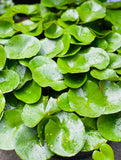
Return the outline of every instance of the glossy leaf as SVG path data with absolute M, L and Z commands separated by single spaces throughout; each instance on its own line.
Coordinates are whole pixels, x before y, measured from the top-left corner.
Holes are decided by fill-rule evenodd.
M 120 135 L 121 131 L 120 125 L 121 121 L 121 114 L 119 111 L 119 113 L 108 115 L 100 116 L 102 117 L 98 118 L 97 122 L 97 126 L 100 133 L 103 137 L 107 139 L 107 140 L 120 142 L 121 140 L 121 133 Z
M 10 92 L 16 88 L 19 84 L 20 80 L 19 76 L 15 71 L 9 70 L 3 70 L 1 71 L 0 72 L 0 90 L 4 93 Z
M 5 46 L 5 50 L 7 55 L 7 58 L 12 59 L 20 59 L 29 58 L 36 55 L 39 52 L 40 48 L 40 43 L 38 39 L 32 36 L 24 34 L 20 34 L 20 35 L 13 36 L 8 42 Z
M 41 95 L 41 87 L 33 81 L 29 81 L 31 82 L 28 82 L 20 89 L 16 91 L 14 91 L 14 94 L 16 98 L 28 104 L 31 104 L 36 102 L 40 99 Z
M 57 62 L 58 66 L 58 70 L 62 73 L 76 73 L 85 72 L 89 71 L 90 67 L 94 67 L 98 69 L 104 69 L 108 66 L 109 62 L 109 57 L 108 55 L 103 49 L 99 48 L 90 47 L 90 48 L 83 50 L 82 50 L 78 53 L 75 55 L 70 57 L 60 58 L 59 58 Z
M 22 127 L 17 131 L 15 139 L 15 150 L 18 155 L 23 159 L 27 160 L 27 159 L 31 160 L 35 160 L 40 159 L 44 160 L 48 159 L 53 156 L 53 153 L 49 151 L 47 146 L 46 143 L 43 145 L 41 143 L 38 137 L 37 136 L 37 132 L 35 128 L 28 128 L 23 125 L 24 126 L 20 126 Z
M 90 80 L 88 80 L 85 85 L 81 88 L 77 89 L 70 89 L 68 93 L 69 101 L 69 103 L 72 109 L 73 110 L 77 113 L 82 116 L 91 117 L 98 117 L 102 114 L 104 113 L 106 105 L 105 102 L 105 100 L 102 93 L 99 88 L 100 87 L 96 84 L 97 83 Z
M 107 41 L 104 39 L 95 39 L 95 41 L 93 43 L 94 47 L 103 48 L 101 49 L 106 49 L 108 45 Z
M 83 3 L 83 4 L 78 7 L 77 6 L 77 10 L 79 14 L 80 19 L 85 22 L 88 22 L 103 18 L 105 17 L 106 13 L 106 9 L 105 7 L 100 1 L 96 0 L 90 0 Z
M 95 35 L 86 27 L 84 27 L 77 25 L 70 25 L 67 29 L 67 31 L 79 41 L 83 43 L 81 44 L 87 45 L 85 44 L 89 44 L 95 39 Z
M 105 160 L 103 159 L 108 160 L 114 160 L 114 153 L 111 147 L 107 144 L 103 144 L 100 148 L 100 152 L 98 151 L 94 151 L 92 156 L 93 160 Z
M 85 138 L 85 130 L 83 124 L 78 116 L 73 113 L 59 112 L 61 113 L 56 114 L 56 116 L 58 119 L 58 121 L 50 120 L 45 127 L 45 138 L 47 142 L 48 146 L 50 150 L 58 155 L 59 155 L 63 156 L 68 157 L 72 156 L 76 154 L 80 151 L 84 144 Z
M 46 38 L 40 41 L 41 47 L 40 52 L 39 50 L 39 55 L 51 57 L 50 58 L 56 57 L 55 56 L 60 53 L 63 49 L 63 43 L 61 39 L 55 40 L 53 40 Z
M 61 19 L 64 21 L 75 21 L 79 18 L 78 11 L 77 13 L 76 9 L 69 9 L 67 10 L 61 15 Z
M 106 104 L 106 106 L 104 114 L 108 114 L 115 113 L 121 111 L 121 96 L 120 92 L 121 94 L 121 89 L 116 83 L 109 81 L 101 81 L 100 84 L 100 88 L 105 98 Z
M 82 86 L 86 81 L 87 79 L 87 75 L 85 74 L 65 74 L 64 77 L 64 82 L 68 87 L 73 88 L 78 88 Z
M 21 118 L 21 109 L 15 109 L 11 110 L 5 111 L 4 115 L 1 121 L 0 122 L 0 148 L 6 150 L 10 150 L 14 149 L 14 140 L 16 132 L 22 123 Z
M 30 104 L 27 104 L 25 105 L 22 113 L 22 119 L 24 123 L 27 127 L 34 127 L 45 117 L 55 113 L 59 111 L 60 111 L 60 110 L 57 105 L 56 101 L 57 100 L 51 97 L 48 102 L 48 97 L 43 97 L 36 103 L 28 105 Z
M 6 60 L 6 53 L 2 45 L 0 45 L 0 70 L 2 70 L 4 68 Z
M 120 54 L 110 53 L 109 52 L 110 61 L 109 68 L 114 69 L 116 69 L 121 68 L 121 62 L 120 64 L 121 59 L 121 55 Z
M 2 92 L 0 90 L 0 115 L 4 109 L 5 105 L 6 101 L 5 103 L 5 99 Z

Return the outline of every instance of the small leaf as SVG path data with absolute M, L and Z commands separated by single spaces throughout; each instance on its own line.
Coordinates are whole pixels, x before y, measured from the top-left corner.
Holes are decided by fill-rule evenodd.
M 20 90 L 14 91 L 14 94 L 16 98 L 28 104 L 31 104 L 36 102 L 40 99 L 41 95 L 41 87 L 33 81 L 29 81 L 31 82 L 27 82 Z
M 105 17 L 106 13 L 106 9 L 105 7 L 100 1 L 96 0 L 91 0 L 87 1 L 82 4 L 78 7 L 77 8 L 78 13 L 81 20 L 85 22 L 88 22 L 103 18 Z
M 0 115 L 4 109 L 5 105 L 6 101 L 5 103 L 5 99 L 2 92 L 1 91 L 0 89 Z
M 61 19 L 64 21 L 75 21 L 79 18 L 78 11 L 77 13 L 76 9 L 68 9 L 61 15 Z
M 64 156 L 67 157 L 73 156 L 77 154 L 80 151 L 84 144 L 85 138 L 85 130 L 83 124 L 80 119 L 76 114 L 72 113 L 61 112 L 55 115 L 58 119 L 58 121 L 55 121 L 51 119 L 49 121 L 46 125 L 45 128 L 45 138 L 47 142 L 48 146 L 50 150 L 58 155 Z
M 0 70 L 2 70 L 4 68 L 6 60 L 6 53 L 2 45 L 0 45 Z
M 19 76 L 15 71 L 9 70 L 3 70 L 1 71 L 0 72 L 0 90 L 4 93 L 10 92 L 16 88 L 19 84 L 20 80 Z
M 110 53 L 109 52 L 110 61 L 109 68 L 114 69 L 116 69 L 121 68 L 121 62 L 120 64 L 121 59 L 121 55 L 120 54 Z
M 106 40 L 104 39 L 95 39 L 95 41 L 93 43 L 94 47 L 96 47 L 101 48 L 105 50 L 107 48 L 108 44 Z
M 8 42 L 8 43 L 5 44 L 5 49 L 7 56 L 7 58 L 12 59 L 20 59 L 29 58 L 36 55 L 39 52 L 40 48 L 40 44 L 39 40 L 35 37 L 28 35 L 24 34 L 20 34 L 20 35 L 13 36 Z

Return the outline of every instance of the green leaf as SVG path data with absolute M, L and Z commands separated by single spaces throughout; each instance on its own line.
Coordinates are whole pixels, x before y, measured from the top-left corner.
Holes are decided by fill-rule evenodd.
M 5 44 L 5 49 L 7 56 L 7 58 L 12 59 L 20 59 L 29 58 L 36 55 L 39 52 L 40 48 L 40 43 L 38 39 L 32 36 L 24 34 L 21 34 L 14 36 L 8 41 L 9 42 Z
M 90 117 L 94 118 L 92 117 L 99 117 L 100 115 L 104 113 L 105 109 L 105 100 L 102 93 L 99 88 L 99 87 L 96 83 L 96 82 L 89 80 L 88 80 L 85 85 L 81 88 L 77 89 L 70 89 L 68 93 L 70 107 L 77 113 L 82 116 Z
M 102 70 L 93 69 L 90 73 L 92 77 L 93 77 L 99 80 L 106 80 L 115 81 L 119 80 L 119 76 L 117 75 L 115 70 L 112 69 L 108 69 Z
M 13 36 L 16 32 L 13 28 L 13 24 L 7 21 L 1 20 L 0 21 L 0 38 L 5 38 Z
M 108 10 L 107 8 L 106 15 L 105 19 L 113 24 L 113 25 L 118 26 L 120 27 L 121 25 L 121 20 L 120 16 L 121 14 L 121 10 Z
M 101 48 L 105 50 L 107 48 L 108 44 L 106 40 L 104 39 L 96 38 L 94 42 L 93 43 L 94 47 L 96 47 Z
M 120 54 L 110 53 L 109 52 L 110 62 L 110 63 L 108 67 L 112 69 L 116 69 L 121 68 L 121 62 L 120 64 L 121 59 L 121 55 Z
M 16 153 L 23 159 L 26 160 L 30 159 L 28 160 L 35 160 L 39 159 L 44 160 L 51 158 L 53 155 L 53 153 L 49 151 L 47 146 L 46 143 L 43 145 L 41 143 L 38 137 L 37 136 L 37 132 L 35 128 L 28 128 L 24 126 L 20 126 L 22 127 L 17 131 L 15 139 L 15 149 Z
M 0 72 L 0 90 L 4 93 L 10 92 L 16 88 L 19 84 L 20 80 L 19 76 L 15 71 L 9 70 L 3 70 L 1 71 Z
M 44 35 L 48 38 L 56 38 L 60 37 L 63 33 L 64 32 L 63 28 L 58 25 L 57 26 L 54 22 L 46 31 L 45 29 Z
M 41 95 L 41 87 L 33 81 L 29 81 L 31 82 L 28 82 L 20 89 L 16 91 L 14 91 L 14 94 L 16 98 L 28 104 L 31 104 L 36 102 L 40 99 Z
M 3 46 L 1 44 L 0 46 L 0 70 L 2 70 L 4 68 L 6 60 L 6 53 Z
M 30 104 L 26 104 L 23 109 L 22 115 L 22 119 L 24 123 L 27 127 L 34 127 L 45 117 L 55 113 L 59 111 L 60 111 L 60 110 L 57 105 L 56 99 L 55 99 L 51 97 L 48 102 L 48 97 L 43 97 L 36 103 L 28 105 Z
M 106 51 L 110 52 L 114 52 L 115 51 L 119 48 L 121 47 L 120 40 L 121 42 L 121 35 L 118 33 L 115 32 L 111 33 L 106 37 L 105 38 L 108 44 L 106 50 Z
M 114 153 L 111 147 L 107 144 L 103 144 L 103 146 L 102 144 L 100 148 L 100 152 L 98 151 L 94 151 L 92 156 L 93 160 L 114 160 Z
M 13 93 L 10 92 L 10 93 L 5 94 L 5 101 L 6 99 L 5 109 L 3 110 L 7 110 L 16 109 L 14 108 L 18 107 L 18 103 L 16 98 L 13 94 Z
M 119 26 L 112 26 L 112 29 L 113 31 L 118 33 L 121 34 L 121 27 Z
M 11 110 L 6 111 L 5 110 L 4 115 L 2 119 L 0 122 L 0 148 L 6 150 L 10 150 L 14 149 L 14 140 L 16 132 L 22 123 L 21 116 L 21 111 L 23 110 L 19 109 L 13 109 Z
M 105 7 L 100 1 L 96 0 L 90 0 L 83 3 L 83 4 L 78 7 L 77 8 L 78 13 L 81 20 L 85 22 L 88 22 L 103 18 L 105 17 L 106 13 L 106 9 Z
M 75 10 L 77 9 L 68 9 L 61 15 L 61 19 L 64 21 L 74 21 L 78 20 L 79 16 L 77 11 Z
M 58 155 L 65 156 L 65 157 L 69 157 L 75 155 L 80 151 L 84 144 L 85 140 L 85 130 L 83 124 L 80 119 L 76 114 L 72 113 L 61 112 L 57 114 L 56 115 L 57 119 L 58 117 L 58 121 L 55 121 L 51 119 L 49 121 L 45 127 L 45 138 L 47 142 L 48 146 L 50 150 Z
M 95 38 L 95 36 L 87 27 L 83 27 L 79 25 L 71 25 L 67 28 L 67 32 L 71 33 L 69 34 L 75 37 L 74 38 L 81 42 L 82 42 L 83 46 L 84 45 L 90 44 Z
M 100 84 L 100 88 L 105 98 L 106 106 L 104 114 L 108 114 L 115 113 L 121 111 L 121 94 L 120 94 L 121 92 L 121 88 L 116 83 L 109 81 L 101 81 Z
M 104 69 L 108 66 L 109 62 L 109 58 L 108 54 L 103 50 L 104 49 L 91 47 L 84 50 L 81 50 L 80 52 L 73 56 L 69 57 L 59 58 L 57 62 L 58 66 L 58 70 L 62 73 L 78 73 L 85 72 L 89 71 L 90 67 L 94 67 L 98 69 Z
M 6 101 L 5 103 L 5 99 L 2 92 L 1 91 L 0 89 L 0 115 L 4 109 L 5 105 Z
M 107 140 L 120 142 L 121 140 L 121 136 L 120 132 L 121 134 L 121 129 L 120 125 L 121 121 L 121 113 L 119 113 L 121 112 L 109 115 L 104 115 L 98 118 L 97 123 L 98 130 L 103 137 L 107 139 Z
M 64 93 L 63 93 L 59 96 L 57 100 L 57 104 L 59 107 L 60 108 L 64 111 L 71 112 L 73 111 L 69 104 L 68 93 L 66 92 Z
M 40 41 L 41 47 L 40 52 L 39 50 L 39 55 L 51 57 L 50 58 L 56 57 L 55 56 L 60 53 L 63 49 L 63 41 L 61 39 L 55 40 L 50 39 L 46 38 Z
M 49 86 L 53 88 L 58 90 L 58 87 L 60 87 L 60 82 L 62 86 L 64 84 L 62 82 L 63 76 L 57 69 L 57 65 L 56 62 L 55 62 L 51 59 L 47 57 L 38 56 L 34 58 L 30 61 L 30 70 L 31 68 L 33 78 L 40 86 L 45 87 Z M 65 85 L 64 89 L 66 87 Z

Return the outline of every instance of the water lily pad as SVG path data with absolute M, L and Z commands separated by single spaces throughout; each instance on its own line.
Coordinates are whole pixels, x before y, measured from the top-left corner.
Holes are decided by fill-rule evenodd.
M 4 93 L 10 92 L 16 88 L 19 84 L 20 80 L 19 76 L 15 71 L 9 70 L 3 70 L 1 71 L 0 72 L 0 90 Z
M 67 10 L 61 15 L 61 19 L 64 21 L 75 21 L 79 18 L 78 11 L 77 13 L 76 9 L 69 9 Z
M 120 64 L 121 59 L 121 55 L 120 54 L 110 53 L 109 52 L 110 61 L 109 68 L 114 69 L 116 69 L 121 68 L 121 62 Z
M 5 105 L 6 101 L 5 103 L 5 99 L 2 92 L 0 90 L 0 115 L 4 109 Z
M 29 82 L 28 82 L 20 89 L 16 91 L 14 91 L 14 94 L 16 98 L 28 104 L 31 104 L 36 102 L 40 99 L 41 95 L 41 87 L 37 84 L 35 83 L 37 82 L 31 81 Z
M 87 45 L 85 44 L 89 44 L 95 39 L 95 35 L 86 27 L 84 27 L 77 25 L 70 25 L 67 29 L 67 30 L 70 34 L 70 35 L 74 36 L 74 38 L 81 42 L 83 43 L 81 44 Z
M 106 13 L 106 9 L 105 7 L 100 1 L 96 0 L 90 0 L 83 3 L 83 4 L 78 7 L 77 6 L 77 10 L 79 14 L 80 19 L 85 22 L 88 22 L 103 18 L 105 17 Z
M 54 22 L 44 33 L 46 37 L 51 38 L 56 38 L 60 37 L 63 33 L 64 32 L 63 28 L 58 25 L 57 26 Z
M 13 36 L 16 32 L 13 28 L 13 24 L 7 21 L 1 20 L 0 21 L 0 38 L 5 38 Z
M 40 52 L 39 50 L 39 55 L 51 57 L 50 58 L 56 57 L 55 56 L 60 53 L 63 49 L 63 43 L 61 39 L 55 40 L 53 40 L 46 38 L 40 41 L 41 47 Z
M 100 84 L 100 88 L 105 98 L 106 104 L 106 106 L 104 114 L 108 114 L 115 113 L 121 111 L 121 96 L 120 92 L 121 94 L 121 89 L 118 84 L 114 83 L 116 82 L 106 81 L 101 81 Z
M 21 116 L 21 111 L 23 110 L 19 109 L 11 109 L 13 110 L 8 110 L 4 112 L 4 115 L 1 121 L 0 122 L 0 148 L 6 150 L 10 150 L 14 149 L 14 140 L 16 132 L 22 123 Z
M 49 99 L 49 101 L 48 101 L 48 97 L 43 97 L 36 103 L 28 105 L 30 104 L 26 104 L 23 109 L 22 115 L 22 119 L 25 125 L 29 127 L 34 127 L 46 116 L 48 116 L 59 111 L 60 111 L 60 110 L 57 105 L 56 99 L 52 98 Z
M 58 155 L 59 155 L 63 156 L 68 157 L 72 156 L 76 154 L 80 151 L 84 144 L 85 140 L 85 130 L 83 124 L 78 116 L 75 114 L 73 113 L 61 112 L 57 114 L 56 115 L 57 119 L 58 117 L 58 121 L 50 120 L 49 121 L 45 127 L 45 138 L 47 142 L 48 146 L 50 150 Z
M 102 117 L 98 118 L 97 122 L 97 126 L 100 133 L 103 137 L 107 139 L 107 140 L 120 142 L 121 140 L 121 129 L 120 125 L 121 123 L 121 114 L 119 111 L 119 113 L 108 115 L 100 116 Z
M 49 151 L 47 146 L 46 143 L 43 145 L 41 143 L 38 137 L 37 136 L 37 132 L 35 128 L 28 128 L 23 125 L 24 126 L 20 126 L 22 127 L 17 131 L 15 139 L 15 150 L 18 155 L 23 159 L 27 160 L 27 159 L 31 160 L 35 160 L 40 159 L 45 160 L 51 158 L 53 155 L 54 154 L 50 151 Z
M 64 82 L 68 87 L 73 88 L 78 88 L 82 86 L 86 81 L 87 79 L 87 75 L 85 74 L 65 74 L 64 77 Z
M 106 80 L 115 81 L 119 80 L 119 76 L 117 75 L 115 70 L 111 69 L 100 70 L 94 69 L 90 72 L 92 76 L 93 77 L 99 80 Z
M 40 44 L 39 40 L 35 37 L 28 35 L 24 34 L 20 34 L 15 36 L 14 36 L 8 41 L 9 42 L 5 44 L 5 49 L 7 56 L 7 58 L 12 59 L 20 59 L 29 58 L 36 55 L 39 52 L 40 48 Z
M 6 53 L 2 45 L 0 45 L 0 69 L 1 71 L 4 67 L 6 60 Z
M 82 116 L 90 117 L 94 118 L 92 117 L 98 117 L 102 114 L 104 113 L 106 104 L 105 105 L 105 100 L 103 95 L 99 88 L 99 87 L 96 82 L 89 80 L 88 80 L 82 88 L 74 89 L 70 89 L 68 93 L 69 101 L 69 103 L 72 109 L 77 113 Z

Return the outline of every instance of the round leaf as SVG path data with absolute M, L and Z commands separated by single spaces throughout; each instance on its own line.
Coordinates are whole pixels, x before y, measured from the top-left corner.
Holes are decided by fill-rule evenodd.
M 15 71 L 9 70 L 3 70 L 1 71 L 0 72 L 0 90 L 4 93 L 10 92 L 16 88 L 19 84 L 20 80 L 19 76 Z
M 6 53 L 3 47 L 3 46 L 0 45 L 0 69 L 1 71 L 4 67 L 6 60 Z
M 121 68 L 121 62 L 120 64 L 121 59 L 121 55 L 120 54 L 110 53 L 109 52 L 110 62 L 110 63 L 108 67 L 112 69 L 114 69 Z
M 45 127 L 45 138 L 47 142 L 48 146 L 50 150 L 58 155 L 59 155 L 63 156 L 68 157 L 72 156 L 76 154 L 80 151 L 84 144 L 85 140 L 85 130 L 83 124 L 78 116 L 73 113 L 59 112 L 61 113 L 56 114 L 56 116 L 58 119 L 58 121 L 50 120 Z
M 69 9 L 67 10 L 61 15 L 61 19 L 64 21 L 75 21 L 79 18 L 78 11 L 77 13 L 76 9 Z
M 38 101 L 40 99 L 41 95 L 41 87 L 33 81 L 29 81 L 31 82 L 27 82 L 20 90 L 14 91 L 14 94 L 16 98 L 28 104 L 34 103 Z
M 40 43 L 38 39 L 32 36 L 24 34 L 19 34 L 21 35 L 17 35 L 11 38 L 8 42 L 8 43 L 5 44 L 5 49 L 7 56 L 7 58 L 12 59 L 20 59 L 29 58 L 36 55 L 39 52 L 40 48 Z

